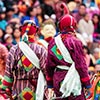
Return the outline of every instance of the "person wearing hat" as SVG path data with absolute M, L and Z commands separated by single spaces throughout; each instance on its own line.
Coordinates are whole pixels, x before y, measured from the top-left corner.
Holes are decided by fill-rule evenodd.
M 64 13 L 64 17 L 63 15 L 59 22 L 59 27 L 61 34 L 60 34 L 51 41 L 48 46 L 48 53 L 46 69 L 47 73 L 46 72 L 46 77 L 48 89 L 48 100 L 52 99 L 61 100 L 86 100 L 84 92 L 84 88 L 88 91 L 91 86 L 89 77 L 88 73 L 88 69 L 85 61 L 84 56 L 82 45 L 82 43 L 77 39 L 75 35 L 76 35 L 75 29 L 76 27 L 76 22 L 74 18 L 67 12 L 68 13 Z M 60 5 L 64 8 L 65 8 L 64 4 Z M 65 10 L 68 11 L 68 10 L 69 9 Z
M 11 91 L 12 95 L 16 95 L 17 96 L 17 100 L 44 100 L 43 97 L 44 93 L 45 77 L 44 79 L 45 67 L 46 63 L 47 51 L 41 46 L 35 43 L 35 36 L 37 32 L 37 27 L 32 20 L 28 20 L 24 22 L 23 26 L 21 26 L 21 30 L 22 38 L 23 41 L 20 42 L 16 45 L 11 48 L 7 59 L 6 67 L 2 89 L 4 92 L 7 88 L 8 89 Z

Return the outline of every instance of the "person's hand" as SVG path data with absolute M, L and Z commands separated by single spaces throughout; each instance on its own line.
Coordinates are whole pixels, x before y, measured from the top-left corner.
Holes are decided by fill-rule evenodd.
M 90 92 L 90 88 L 88 89 L 84 89 L 85 96 L 86 94 L 87 96 Z
M 48 93 L 47 100 L 51 100 L 51 98 L 52 98 L 54 94 L 54 90 L 52 88 L 48 88 Z
M 84 89 L 85 97 L 86 95 L 86 100 L 91 100 L 92 96 L 92 94 L 90 88 L 88 89 Z

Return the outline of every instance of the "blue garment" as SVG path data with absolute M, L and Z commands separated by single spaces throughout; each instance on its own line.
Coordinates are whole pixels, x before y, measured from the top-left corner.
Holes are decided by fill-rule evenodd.
M 7 25 L 7 24 L 6 20 L 1 20 L 0 23 L 0 27 L 2 30 L 6 30 L 5 29 Z
M 12 44 L 14 45 L 18 44 L 17 43 L 15 39 L 13 39 Z M 20 37 L 20 42 L 22 40 Z
M 96 2 L 91 1 L 89 8 L 90 7 L 97 7 L 95 3 Z M 86 4 L 87 2 L 87 0 L 83 0 L 83 3 Z
M 18 14 L 14 14 L 13 17 L 14 18 L 19 18 L 19 15 Z
M 25 20 L 30 20 L 30 17 L 28 16 L 24 16 L 23 18 L 22 16 L 21 23 L 22 24 L 23 24 Z M 33 17 L 33 18 L 35 22 L 36 26 L 39 26 L 39 24 L 38 20 L 36 16 Z

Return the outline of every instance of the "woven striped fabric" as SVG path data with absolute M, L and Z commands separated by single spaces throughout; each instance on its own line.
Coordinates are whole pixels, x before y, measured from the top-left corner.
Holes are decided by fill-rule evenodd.
M 5 89 L 7 88 L 11 88 L 12 92 L 12 93 L 16 94 L 18 97 L 18 99 L 16 100 L 22 100 L 21 96 L 18 96 L 18 95 L 22 93 L 22 92 L 26 87 L 30 89 L 35 93 L 36 88 L 37 87 L 33 85 L 28 81 L 30 80 L 18 80 L 20 79 L 24 79 L 30 77 L 28 76 L 32 76 L 33 79 L 32 82 L 37 81 L 39 72 L 39 69 L 35 68 L 35 66 L 31 64 L 25 56 L 22 55 L 24 55 L 20 49 L 19 50 L 18 45 L 15 46 L 10 49 L 10 50 L 7 60 L 5 72 L 3 84 L 3 88 Z M 40 68 L 45 72 L 46 72 L 45 69 L 47 57 L 47 50 L 41 46 L 34 43 L 30 43 L 29 45 L 31 49 L 35 52 L 38 57 L 40 61 L 39 64 L 40 64 Z M 35 99 L 31 99 L 29 100 L 33 100 Z M 16 72 L 16 76 L 15 74 Z M 23 100 L 25 100 L 24 98 Z M 16 62 L 18 63 L 15 63 Z

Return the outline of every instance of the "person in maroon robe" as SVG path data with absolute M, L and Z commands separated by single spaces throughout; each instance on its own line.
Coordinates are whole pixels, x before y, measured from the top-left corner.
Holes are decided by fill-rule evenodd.
M 56 100 L 86 100 L 84 92 L 84 89 L 90 90 L 89 89 L 91 86 L 89 77 L 88 72 L 88 70 L 84 56 L 82 45 L 81 41 L 76 38 L 75 34 L 76 22 L 74 18 L 68 14 L 64 15 L 60 20 L 59 24 L 59 28 L 61 33 L 60 36 L 61 34 L 61 38 L 63 42 L 63 43 L 68 50 L 70 54 L 72 59 L 75 63 L 75 67 L 80 77 L 81 85 L 82 88 L 81 95 L 77 96 L 74 96 L 71 92 L 71 95 L 65 98 L 55 99 Z M 55 42 L 55 39 L 51 40 L 48 46 L 48 53 L 46 69 L 47 72 L 46 77 L 48 89 L 48 92 L 54 91 L 54 92 L 56 96 L 57 97 L 61 97 L 62 95 L 61 91 L 60 93 L 60 88 L 65 77 L 68 71 L 60 69 L 55 66 L 59 65 L 68 66 L 69 68 L 71 67 L 71 63 L 65 62 L 63 57 L 60 52 L 57 48 L 57 46 Z M 74 83 L 70 84 L 70 87 L 72 84 Z

